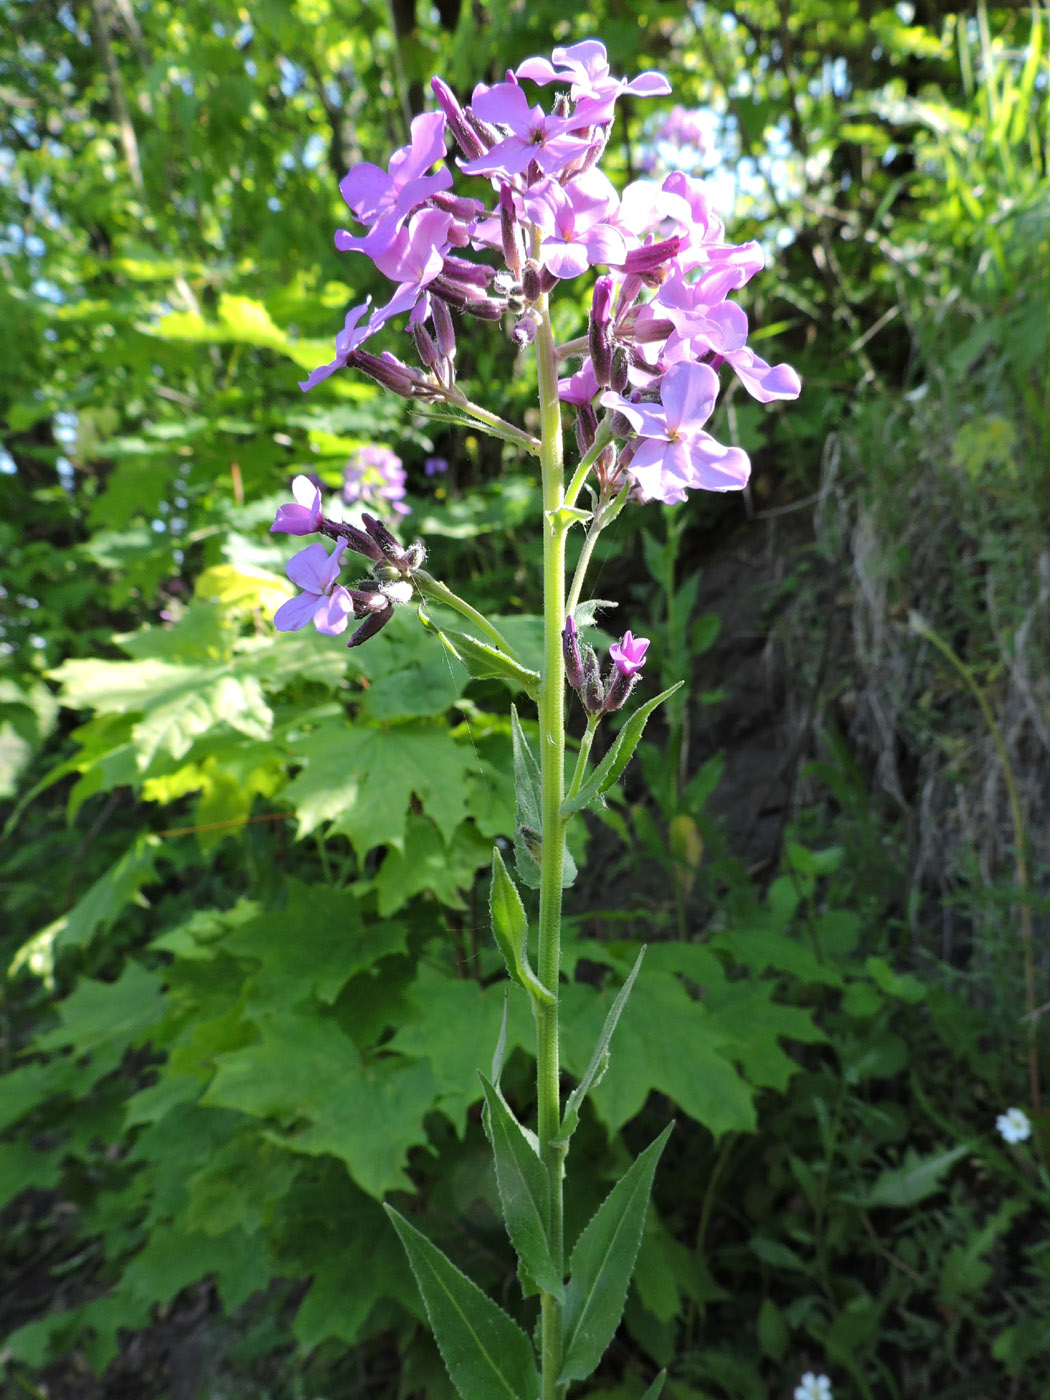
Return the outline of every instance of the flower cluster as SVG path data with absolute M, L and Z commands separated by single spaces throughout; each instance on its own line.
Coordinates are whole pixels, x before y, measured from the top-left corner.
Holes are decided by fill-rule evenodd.
M 394 287 L 385 304 L 352 307 L 336 340 L 336 356 L 301 384 L 307 390 L 344 366 L 356 367 L 405 397 L 443 397 L 454 390 L 456 345 L 453 312 L 498 321 L 509 315 L 514 343 L 527 345 L 535 334 L 537 303 L 560 282 L 598 269 L 586 338 L 560 348 L 559 357 L 582 362 L 560 385 L 561 398 L 577 409 L 577 440 L 584 452 L 595 442 L 602 408 L 617 438 L 627 439 L 617 461 L 604 452 L 596 467 L 601 493 L 619 491 L 626 473 L 637 500 L 681 501 L 689 488 L 726 491 L 744 487 L 751 467 L 744 451 L 718 443 L 706 430 L 726 365 L 759 402 L 797 397 L 801 382 L 788 365 L 769 365 L 747 346 L 748 318 L 729 298 L 763 266 L 758 244 L 730 245 L 699 181 L 678 172 L 656 183 L 636 180 L 620 194 L 599 168 L 620 96 L 655 97 L 671 91 L 665 76 L 649 71 L 630 81 L 612 76 L 603 44 L 589 40 L 522 63 L 499 84 L 479 84 L 465 107 L 439 78 L 432 83 L 440 110 L 413 119 L 410 143 L 394 153 L 386 170 L 366 162 L 351 169 L 339 188 L 358 229 L 337 231 L 336 248 L 367 255 Z M 378 356 L 361 348 L 381 327 L 405 314 L 423 367 L 414 370 L 386 351 Z M 492 183 L 491 203 L 456 193 L 445 147 L 448 134 L 459 144 L 459 170 Z M 559 87 L 551 112 L 531 103 L 523 83 Z
M 338 636 L 347 629 L 351 615 L 362 622 L 347 645 L 354 648 L 376 634 L 389 621 L 396 605 L 410 602 L 413 595 L 412 577 L 425 560 L 425 547 L 418 541 L 405 549 L 373 515 L 362 513 L 363 528 L 325 518 L 321 509 L 321 494 L 318 486 L 309 476 L 296 476 L 292 488 L 294 504 L 280 506 L 270 532 L 304 535 L 318 532 L 336 541 L 336 547 L 330 556 L 322 544 L 312 544 L 291 558 L 285 572 L 303 592 L 280 605 L 273 619 L 279 631 L 298 631 L 312 622 L 319 633 Z M 348 548 L 372 561 L 372 575 L 352 588 L 339 583 L 343 555 Z
M 405 502 L 405 472 L 401 459 L 389 448 L 376 444 L 368 444 L 353 451 L 343 471 L 342 501 L 348 505 L 360 504 L 379 510 L 388 505 L 396 514 L 403 515 L 410 513 L 410 508 Z
M 563 636 L 563 648 L 567 682 L 577 693 L 589 717 L 593 719 L 622 708 L 636 684 L 650 643 L 648 639 L 634 637 L 630 631 L 610 647 L 609 654 L 612 665 L 606 677 L 601 677 L 599 661 L 593 648 L 581 641 L 574 619 L 570 616 L 566 620 Z

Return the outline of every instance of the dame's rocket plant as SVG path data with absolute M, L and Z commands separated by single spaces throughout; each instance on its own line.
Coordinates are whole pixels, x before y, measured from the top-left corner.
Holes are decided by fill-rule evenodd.
M 351 225 L 334 236 L 338 250 L 368 257 L 392 287 L 382 306 L 367 300 L 348 311 L 331 359 L 300 385 L 308 391 L 336 372 L 357 370 L 405 398 L 442 405 L 538 460 L 543 500 L 544 659 L 540 672 L 527 669 L 489 618 L 425 571 L 422 543 L 404 547 L 374 513 L 362 515 L 362 527 L 324 517 L 318 486 L 301 475 L 271 529 L 334 540 L 334 552 L 315 542 L 293 557 L 287 573 L 303 592 L 277 609 L 276 627 L 340 635 L 356 619 L 351 648 L 376 635 L 398 606 L 417 599 L 427 628 L 426 600 L 441 601 L 466 619 L 472 630 L 444 636 L 475 674 L 504 675 L 537 703 L 539 756 L 514 721 L 517 803 L 516 882 L 493 851 L 492 926 L 512 978 L 530 999 L 537 1026 L 537 1120 L 535 1132 L 519 1123 L 499 1089 L 502 1046 L 482 1083 L 503 1211 L 525 1295 L 539 1295 L 538 1355 L 529 1337 L 404 1218 L 391 1210 L 452 1380 L 465 1400 L 555 1400 L 596 1368 L 618 1325 L 638 1248 L 653 1174 L 669 1129 L 627 1170 L 566 1257 L 562 1208 L 565 1161 L 583 1100 L 600 1071 L 637 967 L 611 1009 L 589 1070 L 563 1104 L 560 1085 L 558 994 L 566 824 L 618 780 L 652 711 L 671 690 L 631 713 L 600 764 L 590 765 L 591 740 L 603 716 L 626 705 L 640 680 L 648 642 L 626 630 L 603 664 L 581 634 L 594 612 L 580 600 L 596 538 L 627 503 L 684 501 L 688 490 L 740 490 L 749 481 L 748 455 L 707 431 L 725 372 L 761 403 L 797 397 L 801 382 L 789 365 L 769 365 L 747 346 L 747 315 L 731 298 L 764 264 L 758 244 L 731 245 L 700 181 L 680 172 L 617 190 L 600 168 L 620 96 L 661 97 L 671 92 L 665 76 L 649 71 L 629 81 L 611 75 L 604 46 L 593 39 L 526 60 L 496 85 L 479 84 L 465 106 L 439 78 L 432 83 L 438 109 L 414 118 L 410 141 L 383 167 L 360 163 L 339 184 Z M 540 433 L 537 437 L 467 398 L 456 382 L 456 321 L 466 315 L 483 319 L 537 359 Z M 382 447 L 347 471 L 344 497 L 404 514 L 401 463 Z M 549 307 L 560 283 L 593 275 L 589 317 L 575 340 L 555 344 Z M 570 781 L 565 770 L 566 682 L 579 698 L 587 723 Z M 419 364 L 410 365 L 377 344 L 380 331 L 405 317 Z M 565 537 L 575 523 L 586 531 L 576 575 L 566 578 Z M 563 454 L 563 414 L 573 417 L 578 460 L 568 474 Z M 539 914 L 530 926 L 518 883 L 539 889 Z M 489 198 L 456 191 L 460 175 L 489 182 Z M 346 559 L 357 554 L 364 574 L 351 585 L 338 582 Z M 550 110 L 534 99 L 553 88 Z

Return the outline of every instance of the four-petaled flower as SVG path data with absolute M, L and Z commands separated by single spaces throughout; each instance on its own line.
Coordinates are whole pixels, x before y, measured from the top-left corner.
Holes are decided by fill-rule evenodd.
M 287 576 L 304 592 L 282 604 L 274 616 L 274 624 L 280 631 L 298 631 L 312 622 L 318 631 L 330 635 L 338 635 L 346 629 L 355 605 L 346 588 L 337 583 L 343 553 L 349 543 L 341 538 L 330 557 L 322 544 L 311 545 L 294 556 L 286 566 Z
M 750 472 L 749 456 L 740 448 L 723 446 L 702 428 L 713 411 L 719 388 L 718 377 L 709 365 L 682 362 L 672 366 L 660 381 L 660 405 L 631 401 L 611 391 L 602 395 L 601 403 L 622 413 L 642 439 L 627 468 L 643 499 L 658 499 L 671 503 L 684 500 L 687 487 L 714 491 L 741 490 L 747 483 Z
M 630 631 L 627 631 L 619 642 L 612 644 L 609 649 L 609 655 L 619 673 L 625 677 L 630 677 L 640 670 L 644 663 L 645 654 L 650 644 L 649 639 L 640 638 L 635 639 Z
M 320 490 L 310 478 L 304 475 L 297 475 L 292 484 L 292 492 L 296 504 L 286 504 L 279 507 L 273 524 L 270 528 L 271 532 L 282 532 L 300 536 L 311 534 L 317 531 L 322 517 Z
M 830 1380 L 826 1375 L 807 1372 L 802 1376 L 801 1382 L 794 1392 L 794 1400 L 832 1400 L 832 1390 Z
M 1004 1113 L 999 1115 L 996 1120 L 996 1127 L 1002 1138 L 1009 1144 L 1013 1145 L 1027 1140 L 1031 1134 L 1031 1123 L 1024 1111 L 1018 1108 L 1010 1108 Z

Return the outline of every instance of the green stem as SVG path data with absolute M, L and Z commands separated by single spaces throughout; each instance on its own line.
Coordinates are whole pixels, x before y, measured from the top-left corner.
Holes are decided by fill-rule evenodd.
M 594 737 L 601 715 L 588 716 L 588 723 L 586 732 L 581 740 L 576 765 L 567 795 L 567 800 L 575 797 L 581 786 L 586 773 L 588 759 Z
M 443 583 L 435 579 L 423 570 L 417 569 L 412 573 L 412 579 L 420 593 L 455 610 L 468 619 L 492 641 L 494 645 L 514 660 L 519 660 L 514 649 L 492 623 L 466 601 L 454 593 Z
M 557 1144 L 561 1121 L 558 1002 L 565 819 L 560 815 L 564 792 L 565 723 L 564 708 L 565 683 L 563 650 L 566 525 L 554 518 L 564 501 L 563 451 L 557 361 L 546 295 L 536 304 L 539 314 L 535 342 L 538 379 L 542 448 L 544 631 L 544 667 L 538 702 L 541 782 L 541 831 L 538 979 L 556 995 L 553 1005 L 536 1004 L 537 1038 L 537 1125 L 541 1156 L 549 1181 L 551 1208 L 549 1226 L 552 1257 L 559 1272 L 563 1272 L 563 1167 L 565 1148 Z M 562 1341 L 562 1309 L 557 1297 L 541 1293 L 541 1400 L 558 1400 Z
M 428 393 L 466 414 L 490 430 L 493 435 L 503 440 L 517 444 L 534 456 L 539 456 L 542 450 L 540 442 L 529 434 L 503 418 L 468 399 L 458 389 L 437 385 L 428 386 Z

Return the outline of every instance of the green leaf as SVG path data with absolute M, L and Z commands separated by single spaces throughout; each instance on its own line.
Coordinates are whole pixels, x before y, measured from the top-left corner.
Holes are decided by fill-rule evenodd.
M 521 1263 L 523 1274 L 545 1291 L 561 1300 L 563 1296 L 563 1282 L 551 1255 L 548 1233 L 550 1213 L 550 1194 L 547 1173 L 541 1160 L 535 1135 L 527 1132 L 517 1120 L 500 1092 L 479 1072 L 486 1099 L 485 1128 L 493 1148 L 498 1189 L 508 1235 Z
M 541 781 L 540 768 L 518 718 L 516 707 L 512 706 L 512 734 L 516 803 L 515 859 L 518 873 L 522 881 L 531 888 L 538 889 L 540 885 L 540 870 L 539 861 L 542 824 L 541 807 Z M 576 866 L 566 844 L 563 873 L 563 887 L 571 886 L 576 877 Z
M 437 636 L 451 656 L 463 666 L 474 679 L 493 677 L 508 681 L 516 689 L 523 690 L 533 701 L 537 698 L 540 681 L 540 676 L 495 647 L 458 630 L 442 630 L 419 608 L 418 615 L 425 628 Z
M 641 1400 L 658 1400 L 662 1393 L 667 1376 L 667 1371 L 661 1371 L 654 1380 L 643 1396 Z
M 586 1378 L 597 1367 L 619 1324 L 640 1243 L 656 1165 L 674 1124 L 669 1124 L 657 1139 L 641 1154 L 611 1191 L 582 1233 L 570 1258 L 571 1278 L 566 1290 L 563 1327 L 564 1357 L 559 1382 Z
M 506 963 L 509 975 L 533 997 L 549 1006 L 555 1004 L 555 996 L 538 980 L 529 963 L 527 951 L 528 923 L 526 912 L 516 887 L 507 872 L 498 848 L 494 846 L 492 860 L 492 881 L 490 893 L 490 913 L 495 937 Z
M 941 1178 L 954 1164 L 970 1150 L 968 1145 L 960 1145 L 946 1151 L 921 1158 L 914 1150 L 909 1150 L 902 1167 L 883 1170 L 868 1193 L 858 1201 L 866 1207 L 884 1206 L 895 1207 L 909 1207 L 936 1193 L 941 1187 Z
M 532 1346 L 525 1332 L 399 1213 L 387 1204 L 385 1208 L 406 1251 L 421 1294 L 434 1336 L 451 1379 L 464 1400 L 538 1400 L 539 1380 Z
M 680 681 L 636 710 L 623 726 L 612 746 L 591 777 L 574 797 L 566 801 L 562 807 L 562 815 L 568 816 L 580 810 L 603 793 L 616 782 L 626 767 L 640 739 L 646 723 L 652 711 L 680 689 L 684 682 Z
M 604 1073 L 608 1063 L 610 1042 L 640 969 L 645 952 L 644 944 L 639 951 L 633 967 L 608 1012 L 589 1064 L 576 1088 L 571 1094 L 566 1104 L 559 1141 L 568 1142 L 578 1125 L 580 1108 L 591 1087 Z

